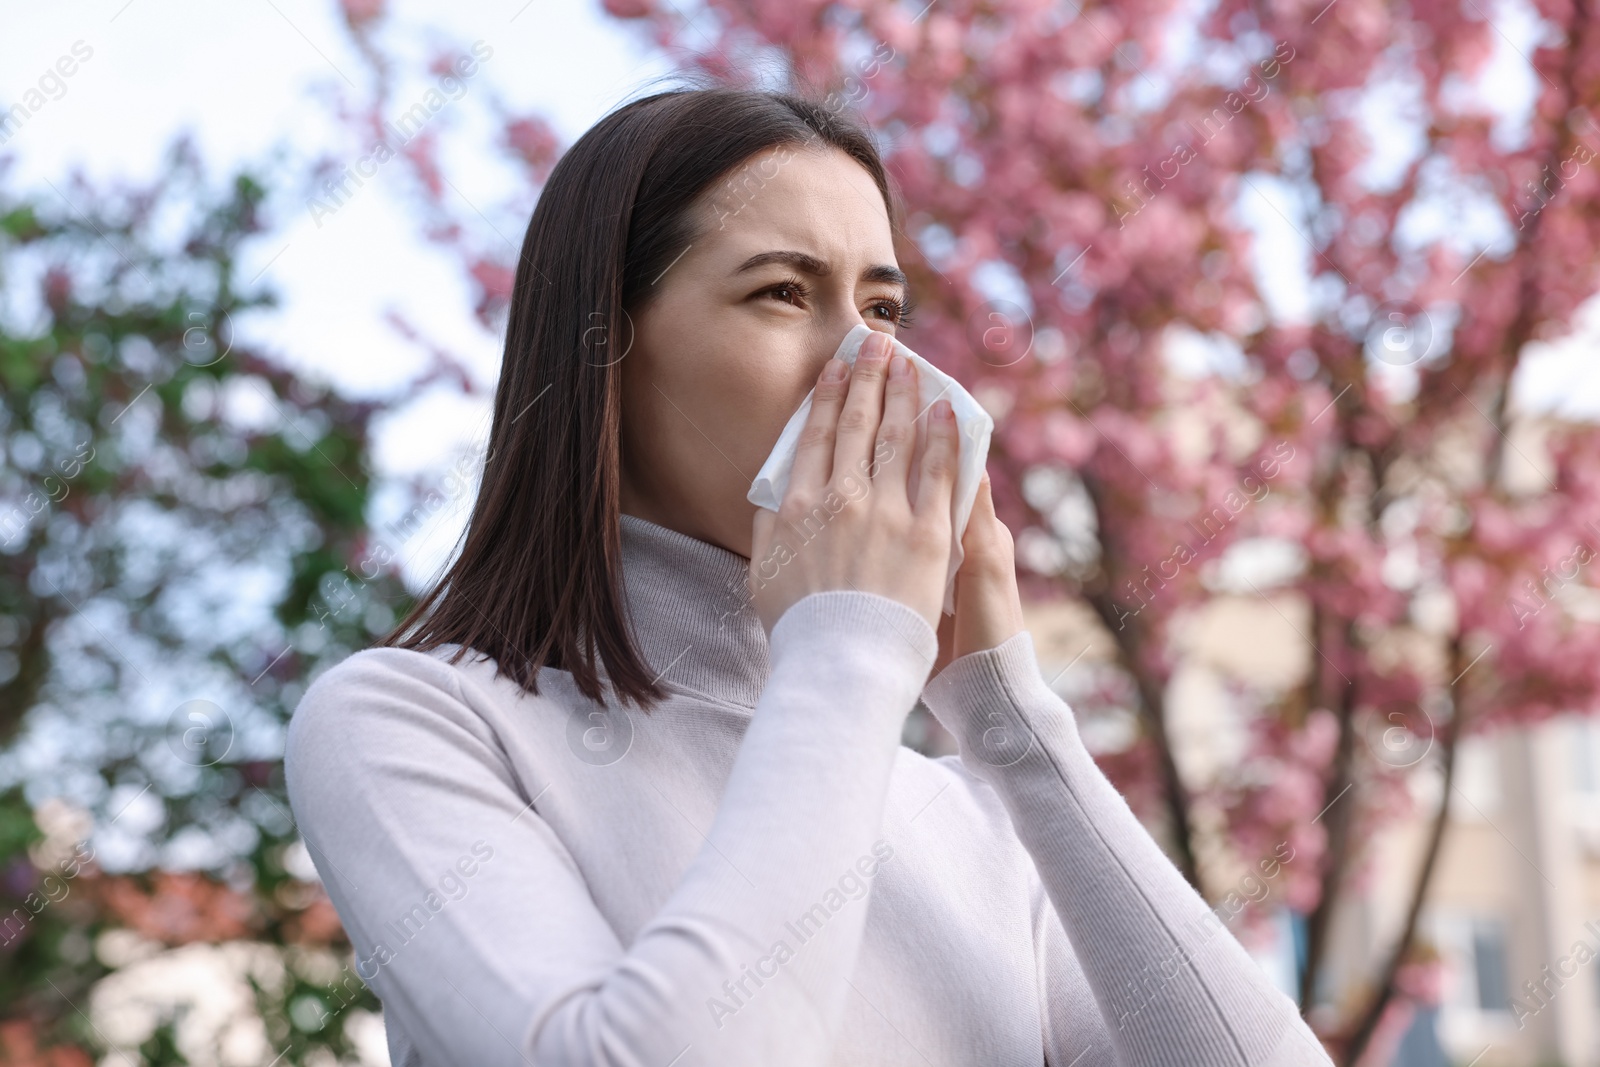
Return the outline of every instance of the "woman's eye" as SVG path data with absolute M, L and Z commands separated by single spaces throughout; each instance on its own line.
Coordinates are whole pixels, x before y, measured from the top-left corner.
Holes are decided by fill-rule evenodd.
M 897 326 L 909 325 L 909 305 L 898 301 L 891 301 L 874 305 L 873 309 L 887 313 L 882 320 Z
M 804 297 L 804 292 L 797 286 L 790 284 L 783 284 L 771 288 L 765 291 L 764 295 L 776 298 L 784 302 L 793 304 Z

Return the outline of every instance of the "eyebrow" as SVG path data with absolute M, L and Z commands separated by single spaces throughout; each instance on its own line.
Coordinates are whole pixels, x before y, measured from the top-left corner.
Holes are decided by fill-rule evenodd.
M 827 262 L 807 253 L 793 250 L 773 250 L 754 255 L 741 264 L 733 273 L 738 274 L 772 263 L 786 264 L 800 271 L 819 277 L 829 276 L 833 270 Z M 909 278 L 897 267 L 886 264 L 875 264 L 862 271 L 861 280 L 871 282 L 883 282 L 897 285 L 909 291 Z

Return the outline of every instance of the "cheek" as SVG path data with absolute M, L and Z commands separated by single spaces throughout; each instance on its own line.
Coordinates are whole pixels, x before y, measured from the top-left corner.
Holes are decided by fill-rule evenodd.
M 674 309 L 671 313 L 648 317 L 623 368 L 625 435 L 635 444 L 635 462 L 651 476 L 670 483 L 707 482 L 718 486 L 717 493 L 734 492 L 742 471 L 753 477 L 771 451 L 784 426 L 814 385 L 822 363 L 796 331 L 776 330 L 718 314 L 715 308 Z
M 631 353 L 623 370 L 624 433 L 633 453 L 633 463 L 650 478 L 668 484 L 707 480 L 720 484 L 727 479 L 738 480 L 737 470 L 755 474 L 805 391 L 795 394 L 785 375 L 766 373 L 761 363 L 733 346 L 708 345 L 704 338 L 682 339 L 651 344 Z
M 791 417 L 813 388 L 816 374 L 820 372 L 808 359 L 798 355 L 791 358 L 773 358 L 767 363 L 747 361 L 725 376 L 723 413 L 730 429 L 737 427 L 737 445 L 752 464 L 752 472 L 765 460 Z

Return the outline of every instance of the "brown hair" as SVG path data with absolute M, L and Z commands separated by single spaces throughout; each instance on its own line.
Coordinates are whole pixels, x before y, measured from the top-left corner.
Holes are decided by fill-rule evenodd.
M 427 651 L 448 643 L 486 654 L 525 690 L 536 693 L 539 666 L 568 671 L 584 696 L 605 705 L 595 654 L 618 697 L 648 710 L 666 694 L 636 648 L 629 628 L 620 566 L 621 356 L 632 341 L 631 319 L 654 294 L 651 286 L 704 229 L 697 216 L 703 194 L 755 153 L 787 145 L 844 150 L 873 176 L 897 228 L 900 211 L 869 131 L 830 103 L 790 93 L 728 87 L 669 90 L 628 103 L 602 118 L 567 151 L 549 176 L 528 225 L 515 275 L 483 478 L 456 558 L 431 591 L 376 645 Z

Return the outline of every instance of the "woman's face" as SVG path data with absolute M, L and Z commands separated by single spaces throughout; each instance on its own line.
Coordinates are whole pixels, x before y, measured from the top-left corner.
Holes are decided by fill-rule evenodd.
M 803 400 L 847 331 L 860 322 L 893 335 L 906 290 L 894 256 L 891 228 L 882 196 L 869 173 L 842 151 L 789 145 L 757 153 L 709 191 L 698 206 L 704 231 L 655 283 L 657 293 L 634 318 L 634 343 L 622 363 L 623 403 L 621 510 L 749 557 L 755 508 L 745 495 L 788 419 Z

